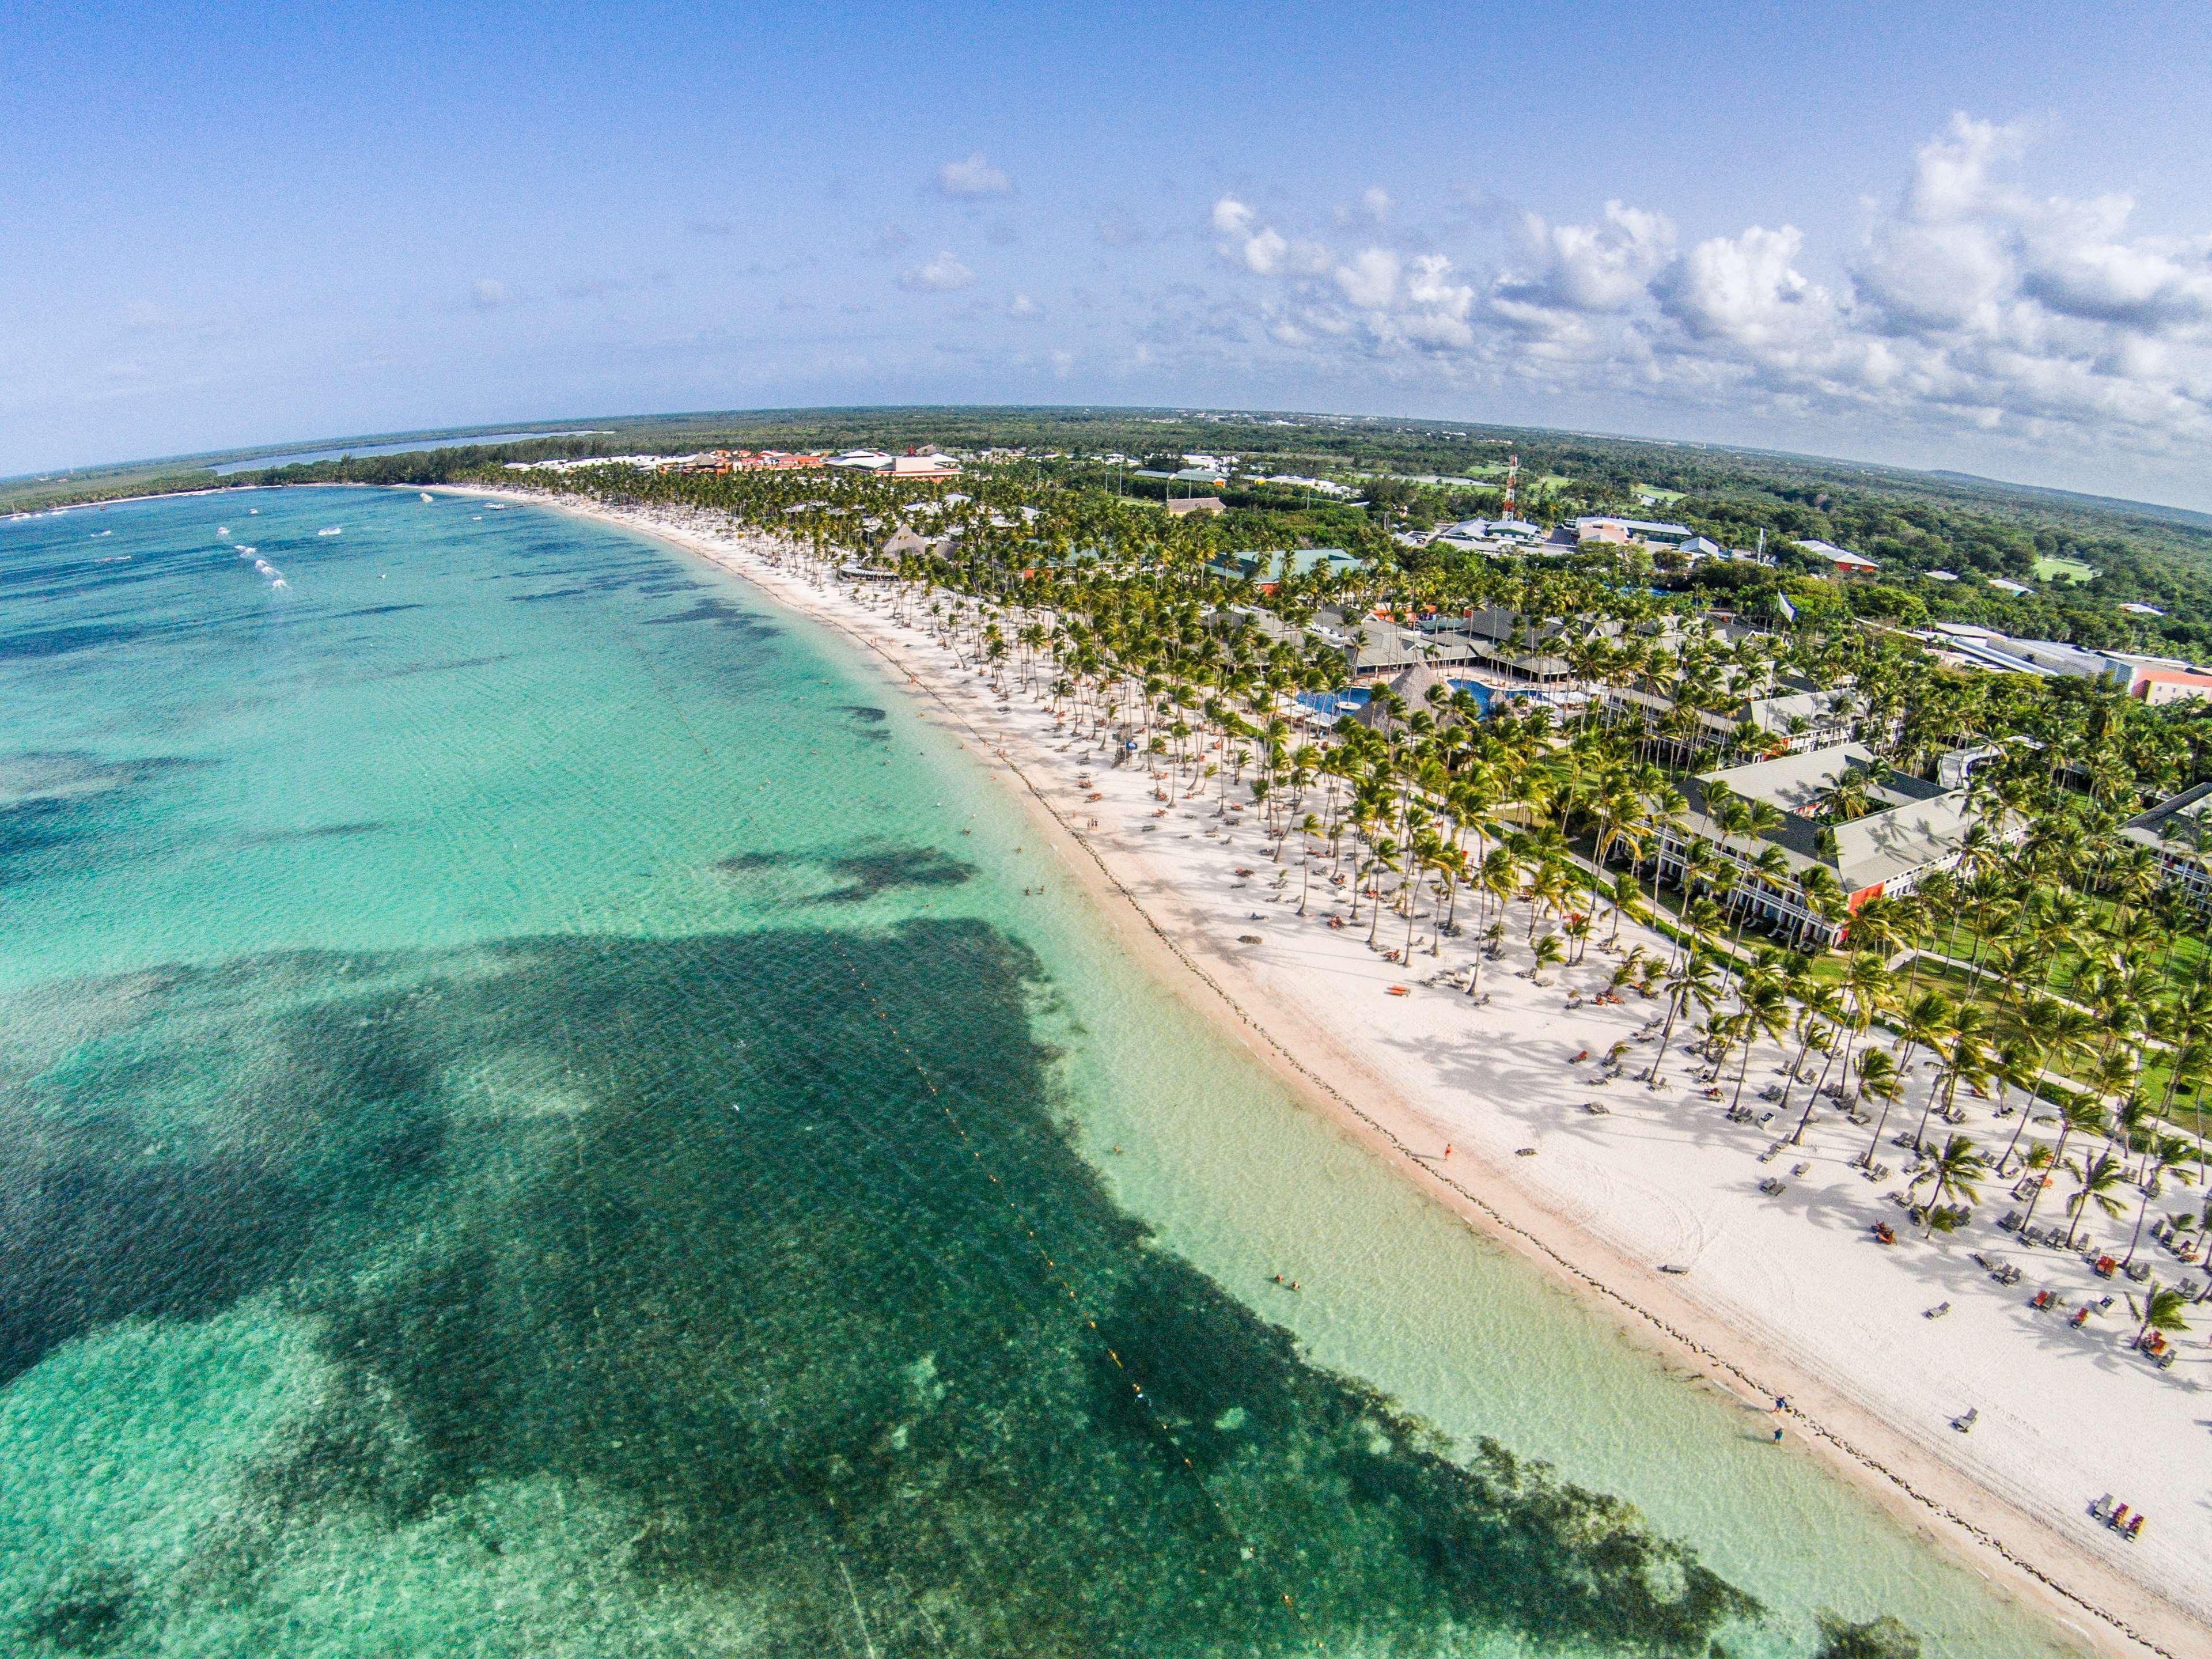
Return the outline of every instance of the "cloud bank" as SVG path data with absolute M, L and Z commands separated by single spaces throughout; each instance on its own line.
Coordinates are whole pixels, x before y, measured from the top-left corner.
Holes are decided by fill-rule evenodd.
M 1959 115 L 1919 148 L 1893 196 L 1869 205 L 1863 234 L 1853 246 L 1814 252 L 1795 225 L 1757 226 L 1686 244 L 1666 213 L 1613 200 L 1593 222 L 1558 222 L 1522 214 L 1504 256 L 1462 265 L 1448 247 L 1379 234 L 1388 200 L 1374 204 L 1364 239 L 1343 245 L 1277 222 L 1235 195 L 1218 198 L 1207 221 L 1220 270 L 1243 307 L 1248 338 L 1305 358 L 1320 373 L 1501 385 L 1583 398 L 1634 398 L 1757 416 L 1948 429 L 2088 450 L 2112 447 L 2171 458 L 2212 441 L 2212 237 L 2136 234 L 2130 196 L 2038 197 L 2014 181 L 2029 143 L 2025 130 Z M 1339 209 L 1332 217 L 1341 230 L 1358 218 Z

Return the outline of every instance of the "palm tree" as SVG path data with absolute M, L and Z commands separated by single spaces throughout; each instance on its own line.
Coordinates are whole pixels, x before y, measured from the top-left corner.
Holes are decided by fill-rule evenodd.
M 1309 811 L 1296 826 L 1301 840 L 1301 895 L 1297 914 L 1302 917 L 1307 915 L 1313 851 L 1313 842 L 1322 832 L 1321 819 Z
M 2140 1310 L 2142 1320 L 2131 1346 L 2141 1349 L 2152 1330 L 2178 1334 L 2189 1329 L 2183 1314 L 2187 1304 L 2178 1289 L 2159 1285 L 2154 1279 L 2148 1285 Z M 2132 1297 L 2129 1297 L 2131 1311 L 2138 1308 Z
M 2062 1132 L 2057 1145 L 2050 1150 L 2050 1164 L 2053 1166 L 2063 1165 L 2067 1145 L 2075 1133 L 2096 1134 L 2105 1129 L 2106 1115 L 2101 1105 L 2093 1097 L 2075 1095 L 2064 1097 L 2058 1104 Z M 2023 1218 L 2023 1231 L 2031 1221 L 2045 1186 L 2039 1185 L 2031 1199 L 2028 1210 Z
M 1808 1054 L 1818 1045 L 1828 1053 L 1832 1033 L 1842 1030 L 1846 1016 L 1841 993 L 1832 985 L 1808 985 L 1799 991 L 1800 1005 L 1796 1024 L 1800 1041 L 1796 1054 L 1792 1057 L 1778 1110 L 1786 1112 Z M 1817 1101 L 1817 1086 L 1813 1099 Z
M 1790 1030 L 1790 1017 L 1789 998 L 1778 966 L 1771 963 L 1755 967 L 1738 983 L 1738 1018 L 1744 1049 L 1731 1107 L 1740 1107 L 1753 1051 L 1760 1035 L 1778 1043 Z
M 1607 942 L 1609 947 L 1617 944 L 1620 927 L 1624 918 L 1639 922 L 1648 920 L 1651 912 L 1632 869 L 1619 874 L 1610 884 L 1607 896 L 1613 909 L 1613 928 Z
M 1887 1115 L 1902 1091 L 1903 1079 L 1891 1054 L 1884 1049 L 1875 1046 L 1861 1051 L 1856 1062 L 1859 1077 L 1859 1091 L 1862 1098 L 1871 1097 L 1882 1102 L 1868 1151 L 1857 1160 L 1862 1167 L 1872 1169 Z
M 2196 1147 L 2182 1137 L 2154 1133 L 2148 1137 L 2137 1180 L 2142 1194 L 2137 1218 L 2122 1266 L 2131 1265 L 2143 1228 L 2149 1200 L 2160 1190 L 2164 1175 L 2169 1173 L 2185 1184 L 2191 1178 L 2182 1165 L 2196 1153 Z
M 2116 1218 L 2123 1212 L 2124 1204 L 2114 1194 L 2125 1182 L 2125 1170 L 2120 1160 L 2109 1154 L 2100 1154 L 2078 1172 L 2080 1185 L 2067 1206 L 2072 1218 L 2064 1241 L 2068 1249 L 2074 1248 L 2076 1229 L 2090 1202 L 2110 1216 Z
M 1689 1001 L 1694 1000 L 1709 1011 L 1719 995 L 1714 963 L 1701 944 L 1682 956 L 1668 975 L 1668 1006 L 1661 1042 L 1649 1076 L 1648 1087 L 1656 1091 L 1663 1085 L 1662 1066 L 1678 1018 Z
M 1991 1060 L 1987 1037 L 1987 1019 L 1979 1006 L 1970 1002 L 1959 1005 L 1953 1016 L 1948 1046 L 1942 1058 L 1941 1092 L 1947 1117 L 1954 1109 L 1956 1088 L 1962 1077 L 1979 1085 L 1989 1077 Z M 1937 1091 L 1933 1088 L 1913 1138 L 1917 1147 L 1923 1144 L 1927 1120 L 1934 1109 Z
M 1929 1203 L 1923 1212 L 1929 1216 L 1929 1237 L 1934 1231 L 1933 1211 L 1946 1198 L 1970 1205 L 1979 1202 L 1975 1183 L 1987 1173 L 1987 1164 L 1968 1138 L 1953 1133 L 1941 1151 L 1930 1156 L 1921 1171 L 1913 1179 L 1907 1191 L 1916 1190 L 1923 1182 L 1933 1182 Z

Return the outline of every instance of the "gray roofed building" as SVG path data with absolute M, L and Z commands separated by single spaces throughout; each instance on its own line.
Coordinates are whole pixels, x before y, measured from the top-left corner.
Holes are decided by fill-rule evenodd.
M 1409 714 L 1436 708 L 1437 704 L 1449 699 L 1455 690 L 1449 679 L 1425 664 L 1419 664 L 1402 672 L 1387 682 L 1384 688 L 1403 702 Z M 1383 712 L 1380 697 L 1372 697 L 1352 717 L 1372 729 L 1383 730 L 1394 724 Z M 1432 702 L 1431 691 L 1440 693 Z
M 1337 636 L 1332 641 L 1346 655 L 1348 672 L 1354 678 L 1397 672 L 1420 664 L 1467 663 L 1475 653 L 1467 641 L 1450 637 L 1429 638 L 1380 619 L 1370 618 L 1360 623 L 1356 631 Z
M 1729 709 L 1697 709 L 1695 746 L 1711 746 L 1724 754 L 1749 750 L 1763 754 L 1793 753 L 1833 745 L 1849 740 L 1864 711 L 1857 698 L 1849 691 L 1793 690 L 1746 699 Z M 1662 694 L 1629 686 L 1608 686 L 1604 704 L 1610 714 L 1641 720 L 1647 743 L 1680 759 L 1691 745 L 1685 735 L 1668 727 L 1676 702 Z
M 1745 907 L 1802 940 L 1831 945 L 1841 939 L 1849 920 L 1822 918 L 1807 905 L 1799 883 L 1814 867 L 1826 868 L 1853 910 L 1873 896 L 1909 894 L 1926 873 L 1955 865 L 1975 817 L 1966 793 L 1887 769 L 1862 744 L 1838 744 L 1711 772 L 1681 781 L 1687 807 L 1679 824 L 1662 827 L 1656 856 L 1661 875 L 1680 883 L 1692 842 L 1710 842 L 1738 877 L 1729 904 Z M 1778 811 L 1780 823 L 1755 837 L 1730 836 L 1711 808 L 1717 788 Z M 1873 811 L 1833 825 L 1822 822 L 1821 807 L 1853 771 L 1867 775 Z M 1778 881 L 1753 869 L 1769 846 L 1779 849 L 1789 878 Z
M 1207 562 L 1208 573 L 1230 581 L 1249 580 L 1263 587 L 1279 583 L 1286 578 L 1304 579 L 1318 573 L 1328 574 L 1359 570 L 1364 562 L 1360 557 L 1339 548 L 1310 548 L 1288 550 L 1242 550 L 1222 555 Z
M 2212 782 L 2204 782 L 2167 799 L 2126 823 L 2120 832 L 2128 841 L 2150 850 L 2158 859 L 2162 881 L 2200 912 L 2212 910 L 2212 869 L 2207 866 L 2212 857 Z

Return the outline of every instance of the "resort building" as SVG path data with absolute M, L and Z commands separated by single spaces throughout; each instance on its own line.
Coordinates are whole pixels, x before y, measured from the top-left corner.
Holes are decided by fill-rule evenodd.
M 1207 573 L 1226 581 L 1250 580 L 1261 592 L 1273 593 L 1286 578 L 1298 580 L 1360 570 L 1364 562 L 1358 556 L 1336 547 L 1284 550 L 1243 550 L 1223 555 L 1207 562 Z
M 1585 516 L 1573 521 L 1577 544 L 1639 544 L 1654 548 L 1674 548 L 1691 539 L 1693 532 L 1686 526 L 1667 522 L 1601 516 Z
M 866 471 L 898 481 L 925 481 L 959 477 L 962 470 L 957 461 L 929 447 L 919 452 L 896 456 L 870 449 L 850 450 L 827 459 L 826 465 L 833 468 Z
M 1541 527 L 1518 519 L 1487 519 L 1477 517 L 1461 520 L 1439 528 L 1430 539 L 1445 546 L 1492 555 L 1521 551 L 1540 544 L 1546 533 Z
M 1681 715 L 1674 698 L 1633 686 L 1608 686 L 1602 704 L 1608 719 L 1640 721 L 1645 744 L 1654 752 L 1680 763 L 1697 750 L 1715 750 L 1729 757 L 1747 751 L 1768 758 L 1839 744 L 1855 737 L 1865 708 L 1851 691 L 1796 690 L 1745 699 L 1723 709 L 1695 708 Z
M 1816 538 L 1798 540 L 1796 544 L 1798 548 L 1828 562 L 1838 574 L 1860 574 L 1870 573 L 1879 568 L 1878 562 L 1857 553 Z
M 1848 928 L 1848 913 L 1876 896 L 1909 894 L 1929 872 L 1955 866 L 1974 816 L 1965 793 L 1885 769 L 1863 745 L 1843 744 L 1704 774 L 1681 781 L 1688 808 L 1678 823 L 1662 826 L 1654 855 L 1662 877 L 1680 884 L 1692 842 L 1710 845 L 1715 867 L 1726 867 L 1735 878 L 1735 890 L 1721 900 L 1732 910 L 1742 908 L 1797 940 L 1825 948 L 1838 943 Z M 1779 822 L 1752 836 L 1731 836 L 1723 826 L 1717 803 L 1722 793 L 1770 808 Z M 1844 899 L 1844 914 L 1824 916 L 1808 904 L 1801 884 L 1814 868 L 1825 870 Z M 1871 809 L 1855 817 L 1828 823 L 1830 809 L 1855 791 Z M 1770 874 L 1756 868 L 1769 848 L 1779 849 L 1781 871 Z
M 1380 619 L 1367 618 L 1349 632 L 1338 633 L 1316 628 L 1316 635 L 1344 653 L 1348 676 L 1354 680 L 1398 672 L 1419 665 L 1464 665 L 1474 660 L 1476 651 L 1463 639 L 1431 635 Z
M 2130 842 L 2149 849 L 2157 858 L 2164 885 L 2179 895 L 2199 913 L 2212 912 L 2212 782 L 2205 782 L 2165 800 L 2123 825 L 2122 835 Z
M 893 458 L 884 474 L 896 482 L 925 481 L 956 478 L 961 476 L 962 468 L 952 458 L 940 454 L 914 454 Z
M 1170 516 L 1179 518 L 1195 514 L 1212 516 L 1221 514 L 1226 509 L 1223 500 L 1215 495 L 1169 500 L 1164 506 Z
M 2154 706 L 2179 701 L 2198 699 L 2212 694 L 2212 676 L 2185 670 L 2148 669 L 2136 672 L 2130 681 L 2130 695 Z

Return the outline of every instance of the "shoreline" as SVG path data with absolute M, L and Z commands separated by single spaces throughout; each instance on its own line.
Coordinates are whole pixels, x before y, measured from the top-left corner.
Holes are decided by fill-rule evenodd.
M 1353 1137 L 1426 1195 L 1537 1265 L 1650 1352 L 1740 1399 L 1790 1398 L 1791 1425 L 1828 1467 L 1899 1519 L 2096 1650 L 2119 1655 L 2203 1650 L 2207 1626 L 2149 1585 L 2064 1534 L 2034 1507 L 1931 1451 L 1871 1401 L 1835 1382 L 1771 1329 L 1699 1300 L 1522 1180 L 1475 1145 L 1444 1170 L 1435 1149 L 1449 1131 L 1365 1055 L 1331 1035 L 1319 1020 L 1278 1020 L 1279 1032 L 1251 1010 L 1281 1006 L 1255 957 L 1211 947 L 1200 922 L 1170 915 L 1176 892 L 1145 867 L 1166 840 L 1121 846 L 1111 834 L 1079 830 L 1048 794 L 1052 750 L 978 697 L 963 699 L 943 665 L 924 659 L 939 648 L 842 593 L 769 566 L 742 539 L 662 522 L 649 514 L 519 489 L 430 486 L 438 492 L 526 501 L 649 536 L 704 559 L 869 652 L 931 719 L 982 752 L 1116 935 L 1153 976 L 1261 1059 L 1304 1105 Z

